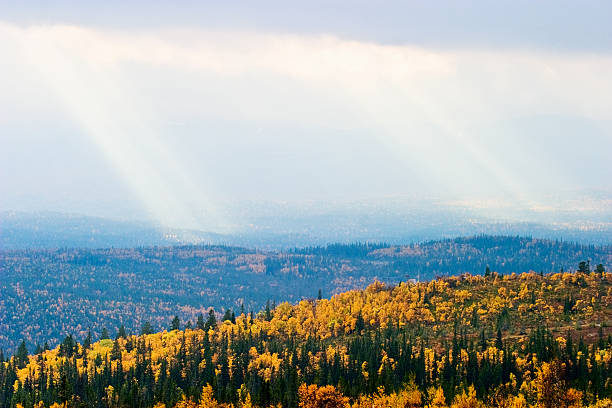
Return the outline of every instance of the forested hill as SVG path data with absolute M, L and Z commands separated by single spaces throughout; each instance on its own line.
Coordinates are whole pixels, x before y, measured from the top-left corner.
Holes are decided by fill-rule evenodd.
M 82 339 L 90 327 L 95 337 L 106 327 L 112 336 L 122 324 L 133 333 L 148 321 L 156 331 L 167 328 L 173 315 L 177 314 L 181 320 L 194 322 L 199 313 L 206 313 L 211 306 L 221 314 L 227 309 L 261 310 L 268 300 L 278 303 L 283 301 L 296 302 L 304 298 L 316 298 L 320 289 L 323 297 L 348 290 L 362 288 L 376 280 L 393 284 L 411 279 L 429 280 L 435 277 L 462 273 L 483 274 L 487 267 L 502 274 L 533 270 L 537 272 L 574 271 L 580 262 L 590 260 L 591 270 L 601 263 L 607 270 L 612 264 L 612 246 L 586 246 L 564 242 L 512 237 L 477 236 L 405 246 L 374 244 L 334 245 L 279 252 L 268 252 L 234 247 L 212 246 L 152 247 L 125 249 L 10 250 L 0 252 L 0 349 L 12 352 L 23 338 L 30 349 L 46 341 L 52 346 L 69 333 Z
M 612 404 L 612 273 L 601 272 L 497 274 L 493 272 L 484 277 L 468 275 L 448 277 L 422 283 L 403 283 L 392 286 L 376 283 L 363 290 L 345 292 L 329 299 L 303 300 L 296 304 L 283 303 L 254 315 L 237 311 L 220 319 L 212 312 L 200 317 L 192 329 L 175 317 L 171 329 L 153 334 L 145 324 L 141 335 L 131 335 L 122 329 L 111 339 L 106 336 L 98 341 L 90 335 L 81 342 L 68 335 L 56 349 L 40 349 L 30 356 L 22 344 L 14 357 L 4 362 L 0 356 L 0 407 L 98 407 L 213 408 L 218 407 L 359 408 L 502 408 L 606 408 Z

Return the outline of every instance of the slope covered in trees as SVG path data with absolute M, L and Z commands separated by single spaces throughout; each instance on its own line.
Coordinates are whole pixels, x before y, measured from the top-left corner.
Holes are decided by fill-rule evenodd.
M 52 347 L 68 334 L 83 338 L 91 327 L 94 336 L 99 336 L 105 327 L 113 336 L 122 324 L 133 334 L 147 321 L 155 331 L 168 328 L 173 315 L 194 324 L 198 313 L 206 314 L 210 305 L 222 313 L 226 309 L 260 310 L 266 302 L 296 302 L 304 298 L 315 298 L 320 288 L 322 296 L 364 287 L 375 280 L 393 284 L 411 279 L 429 280 L 435 277 L 462 273 L 483 274 L 487 267 L 504 274 L 532 270 L 547 272 L 575 269 L 579 262 L 590 259 L 594 270 L 596 264 L 612 265 L 612 247 L 587 246 L 555 241 L 538 240 L 527 238 L 478 236 L 403 246 L 389 246 L 382 244 L 333 245 L 280 252 L 272 252 L 219 246 L 159 247 L 124 249 L 71 249 L 0 251 L 0 349 L 13 352 L 21 340 L 25 340 L 30 350 L 47 340 Z
M 376 282 L 364 290 L 353 290 L 326 299 L 284 303 L 253 316 L 248 313 L 228 313 L 220 320 L 213 312 L 200 318 L 194 329 L 183 329 L 179 318 L 174 320 L 174 330 L 131 337 L 122 329 L 116 339 L 84 340 L 80 345 L 70 335 L 54 350 L 41 350 L 29 357 L 23 348 L 8 361 L 0 364 L 0 407 L 46 407 L 53 404 L 100 407 L 273 407 L 472 407 L 609 407 L 612 394 L 612 272 L 530 273 L 500 275 L 494 271 L 486 276 L 461 275 L 420 283 L 405 283 L 389 286 Z

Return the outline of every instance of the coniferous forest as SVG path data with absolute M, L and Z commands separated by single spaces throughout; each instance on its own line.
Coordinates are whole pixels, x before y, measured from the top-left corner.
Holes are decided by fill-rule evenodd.
M 122 326 L 97 338 L 66 336 L 58 347 L 41 346 L 30 354 L 23 342 L 12 357 L 2 356 L 0 367 L 0 406 L 9 407 L 310 407 L 610 407 L 612 394 L 612 274 L 599 264 L 594 269 L 585 261 L 574 272 L 501 274 L 488 268 L 483 276 L 463 275 L 440 278 L 422 283 L 403 283 L 389 286 L 376 281 L 364 290 L 351 290 L 331 297 L 267 306 L 256 313 L 242 309 L 226 310 L 222 316 L 213 310 L 198 316 L 194 323 L 185 323 L 177 316 L 168 318 L 168 329 L 154 333 L 148 322 L 136 333 L 131 333 Z

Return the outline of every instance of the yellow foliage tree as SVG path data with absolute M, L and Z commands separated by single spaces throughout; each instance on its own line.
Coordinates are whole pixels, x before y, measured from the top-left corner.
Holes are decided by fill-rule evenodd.
M 457 395 L 454 401 L 451 406 L 451 408 L 484 408 L 484 405 L 477 399 L 475 390 L 473 386 L 469 386 L 466 394 L 465 390 L 459 395 Z
M 430 406 L 429 404 L 429 408 L 447 408 L 446 401 L 443 390 L 440 386 L 433 392 L 433 396 Z
M 299 400 L 299 408 L 349 408 L 348 398 L 344 397 L 336 388 L 330 385 L 319 387 L 315 385 L 310 385 L 302 384 L 299 388 L 298 392 Z
M 201 396 L 199 401 L 198 408 L 216 408 L 220 406 L 213 396 L 213 388 L 208 384 L 203 387 Z

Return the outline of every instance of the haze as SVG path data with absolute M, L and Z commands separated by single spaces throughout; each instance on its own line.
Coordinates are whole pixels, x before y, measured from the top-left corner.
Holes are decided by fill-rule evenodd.
M 313 203 L 346 203 L 402 197 L 408 200 L 431 198 L 473 206 L 484 201 L 528 206 L 549 205 L 552 197 L 575 198 L 576 191 L 604 192 L 598 204 L 610 211 L 612 132 L 612 30 L 609 21 L 612 9 L 609 2 L 482 2 L 459 8 L 456 2 L 438 3 L 436 8 L 416 2 L 312 2 L 298 7 L 285 2 L 243 3 L 237 6 L 195 5 L 176 10 L 155 2 L 111 3 L 101 8 L 68 2 L 0 6 L 0 210 L 50 210 L 122 218 L 147 218 L 166 226 L 230 232 L 249 201 L 284 202 L 303 207 Z

